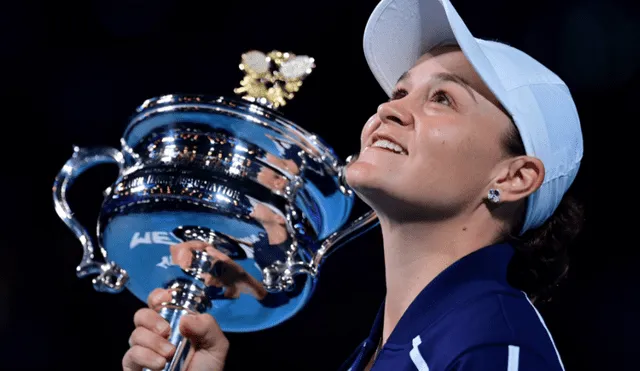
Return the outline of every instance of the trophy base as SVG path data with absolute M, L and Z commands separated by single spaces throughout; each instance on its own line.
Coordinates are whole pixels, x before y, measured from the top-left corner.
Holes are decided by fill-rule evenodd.
M 228 220 L 222 215 L 193 212 L 174 212 L 168 211 L 149 214 L 137 214 L 119 215 L 112 218 L 101 234 L 103 251 L 109 251 L 108 259 L 115 262 L 128 273 L 130 278 L 125 287 L 135 296 L 146 303 L 148 296 L 154 289 L 167 287 L 177 280 L 194 280 L 171 259 L 170 246 L 183 242 L 174 233 L 177 227 L 185 224 L 202 226 L 239 239 L 255 240 L 260 231 L 258 227 L 239 226 L 237 220 Z M 294 290 L 268 294 L 260 300 L 250 294 L 242 293 L 236 298 L 225 298 L 223 289 L 211 286 L 206 289 L 210 304 L 206 311 L 214 317 L 224 332 L 253 332 L 273 327 L 287 320 L 294 315 L 306 304 L 314 289 L 314 279 L 305 275 L 301 275 L 296 277 Z M 245 246 L 246 252 L 241 258 L 233 261 L 239 265 L 250 275 L 262 281 L 262 270 L 256 261 L 255 251 Z

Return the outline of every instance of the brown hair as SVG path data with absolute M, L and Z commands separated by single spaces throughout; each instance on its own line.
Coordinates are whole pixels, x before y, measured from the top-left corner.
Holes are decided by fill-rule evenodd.
M 534 304 L 539 305 L 550 301 L 554 290 L 558 287 L 567 276 L 569 271 L 569 257 L 568 250 L 581 230 L 584 219 L 584 210 L 582 204 L 568 191 L 551 217 L 543 224 L 537 228 L 530 230 L 519 236 L 524 221 L 526 209 L 522 212 L 520 217 L 508 232 L 507 241 L 514 247 L 516 252 L 509 266 L 508 279 L 513 286 L 525 292 Z M 503 142 L 506 152 L 514 156 L 525 155 L 526 151 L 516 127 L 512 125 Z

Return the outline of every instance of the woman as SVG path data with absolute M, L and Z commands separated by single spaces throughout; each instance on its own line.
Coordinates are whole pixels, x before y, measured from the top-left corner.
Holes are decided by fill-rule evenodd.
M 347 180 L 360 197 L 378 213 L 383 237 L 387 294 L 369 336 L 343 365 L 348 370 L 564 370 L 549 330 L 531 303 L 548 297 L 548 292 L 566 273 L 566 247 L 580 227 L 580 209 L 565 195 L 577 173 L 582 156 L 582 137 L 575 106 L 565 85 L 556 75 L 522 52 L 503 44 L 474 39 L 448 0 L 383 0 L 375 9 L 365 29 L 365 54 L 374 75 L 392 99 L 381 105 L 362 130 L 360 156 L 348 167 Z M 161 368 L 173 351 L 166 339 L 170 328 L 153 309 L 137 311 L 130 349 L 123 358 L 124 369 Z M 180 327 L 197 347 L 188 370 L 222 370 L 229 344 L 212 317 L 205 315 L 186 316 Z M 176 253 L 185 249 L 208 248 L 196 241 L 172 247 Z M 148 298 L 152 308 L 167 294 L 159 289 Z

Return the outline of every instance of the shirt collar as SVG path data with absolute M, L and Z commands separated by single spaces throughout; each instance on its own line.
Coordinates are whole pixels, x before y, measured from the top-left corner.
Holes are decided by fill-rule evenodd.
M 448 267 L 437 276 L 423 289 L 409 306 L 394 329 L 389 338 L 387 343 L 398 344 L 410 343 L 415 334 L 416 330 L 423 329 L 440 316 L 436 314 L 449 310 L 465 296 L 473 295 L 477 289 L 482 289 L 485 283 L 492 282 L 507 285 L 507 269 L 514 252 L 513 247 L 505 242 L 484 247 L 463 257 Z M 382 328 L 384 312 L 384 301 L 377 314 L 368 341 L 377 344 L 382 334 Z

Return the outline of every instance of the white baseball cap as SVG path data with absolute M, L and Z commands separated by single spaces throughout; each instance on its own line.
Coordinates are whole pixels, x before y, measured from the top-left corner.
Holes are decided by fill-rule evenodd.
M 373 11 L 366 25 L 364 36 L 364 51 L 367 62 L 373 74 L 385 92 L 390 96 L 397 81 L 403 73 L 411 69 L 420 57 L 435 46 L 446 44 L 457 44 L 481 78 L 512 117 L 521 137 L 528 155 L 538 157 L 545 166 L 545 178 L 540 188 L 528 197 L 526 217 L 521 233 L 540 226 L 551 216 L 576 177 L 583 154 L 583 140 L 577 109 L 567 86 L 558 76 L 524 52 L 502 43 L 475 38 L 468 29 L 449 0 L 382 0 Z

